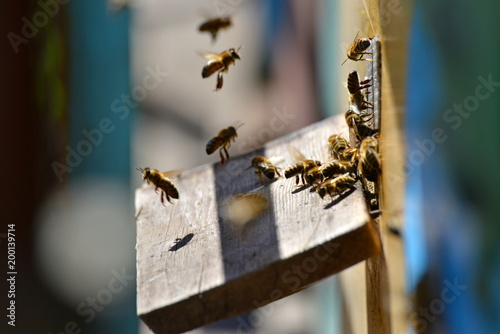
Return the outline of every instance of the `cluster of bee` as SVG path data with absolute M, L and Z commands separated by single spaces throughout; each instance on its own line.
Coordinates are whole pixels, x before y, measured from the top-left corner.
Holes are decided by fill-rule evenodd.
M 347 87 L 349 94 L 349 110 L 344 114 L 349 131 L 349 140 L 337 134 L 330 135 L 327 144 L 330 160 L 326 162 L 308 159 L 297 149 L 289 147 L 290 155 L 295 162 L 283 171 L 286 179 L 295 178 L 296 186 L 301 181 L 303 186 L 311 186 L 322 199 L 327 195 L 342 197 L 355 189 L 355 184 L 360 180 L 366 190 L 370 189 L 374 194 L 380 173 L 381 161 L 378 151 L 378 132 L 372 124 L 373 114 L 373 103 L 368 102 L 366 89 L 371 87 L 371 79 L 360 81 L 357 71 L 351 71 L 347 80 Z M 250 192 L 245 194 L 237 194 L 228 200 L 227 216 L 241 225 L 261 214 L 267 209 L 267 198 L 257 192 Z M 140 170 L 143 175 L 143 180 L 154 185 L 157 193 L 159 189 L 161 201 L 164 205 L 164 199 L 171 203 L 171 198 L 178 199 L 179 193 L 170 178 L 179 174 L 175 171 L 164 173 L 154 169 L 146 168 Z M 222 166 L 230 159 L 228 150 L 237 137 L 237 130 L 241 125 L 224 128 L 205 145 L 208 156 L 218 150 Z M 248 169 L 253 168 L 259 183 L 266 177 L 271 183 L 282 176 L 279 171 L 283 168 L 276 166 L 280 157 L 254 156 Z M 235 59 L 239 59 L 238 50 L 230 49 L 211 59 L 204 68 L 202 74 L 205 78 L 218 71 L 217 90 L 222 86 L 222 76 Z M 347 58 L 355 61 L 366 60 L 363 56 L 372 54 L 366 50 L 371 46 L 371 38 L 358 38 L 357 34 L 355 39 L 347 51 Z M 203 23 L 198 30 L 209 32 L 214 41 L 219 30 L 231 26 L 231 20 L 227 18 L 219 18 Z M 245 212 L 244 216 L 234 212 Z

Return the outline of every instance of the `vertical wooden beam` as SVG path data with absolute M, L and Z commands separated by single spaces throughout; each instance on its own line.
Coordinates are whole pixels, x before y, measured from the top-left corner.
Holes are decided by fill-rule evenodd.
M 404 123 L 407 62 L 407 41 L 412 5 L 410 1 L 400 0 L 364 0 L 367 18 L 374 33 L 380 37 L 382 58 L 381 59 L 381 121 L 380 152 L 383 164 L 380 198 L 382 213 L 380 219 L 377 224 L 379 228 L 383 245 L 383 252 L 379 255 L 368 260 L 366 264 L 367 280 L 368 333 L 398 333 L 405 332 L 407 325 L 405 312 L 407 301 L 404 293 L 405 289 L 404 254 L 402 239 L 395 231 L 402 231 L 403 223 L 405 184 L 404 160 L 405 155 L 404 138 Z

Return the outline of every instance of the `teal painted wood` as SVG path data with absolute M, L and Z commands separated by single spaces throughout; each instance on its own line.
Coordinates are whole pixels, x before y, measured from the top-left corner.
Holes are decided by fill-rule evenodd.
M 70 64 L 69 73 L 69 125 L 70 131 L 69 146 L 73 152 L 72 167 L 71 177 L 94 175 L 117 178 L 122 182 L 129 183 L 130 157 L 130 127 L 133 109 L 120 102 L 122 94 L 130 94 L 129 67 L 129 17 L 127 9 L 117 12 L 109 11 L 105 1 L 72 1 L 67 4 L 69 33 L 68 42 Z
M 130 149 L 131 127 L 134 106 L 128 106 L 120 102 L 123 95 L 130 94 L 129 19 L 128 10 L 112 11 L 108 9 L 106 1 L 72 1 L 67 4 L 68 28 L 69 90 L 68 102 L 69 106 L 69 145 L 66 149 L 72 152 L 71 161 L 66 160 L 66 164 L 73 169 L 63 178 L 71 180 L 83 177 L 101 177 L 117 181 L 128 188 L 130 184 Z M 135 297 L 132 293 L 130 297 L 119 303 L 115 303 L 96 321 L 85 323 L 85 331 L 96 333 L 137 333 L 138 323 L 135 308 Z

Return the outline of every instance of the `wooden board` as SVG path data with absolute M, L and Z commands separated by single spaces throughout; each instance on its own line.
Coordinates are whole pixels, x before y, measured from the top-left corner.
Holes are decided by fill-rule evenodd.
M 315 282 L 363 260 L 379 254 L 381 248 L 378 233 L 371 222 L 360 183 L 356 183 L 356 189 L 340 200 L 322 199 L 309 188 L 296 188 L 294 180 L 281 178 L 274 182 L 257 183 L 257 177 L 251 169 L 245 171 L 254 155 L 283 156 L 284 161 L 280 166 L 287 167 L 293 163 L 288 153 L 288 146 L 295 146 L 309 158 L 327 162 L 327 138 L 334 133 L 348 135 L 343 114 L 317 123 L 286 137 L 273 141 L 251 153 L 231 159 L 226 165 L 205 165 L 184 173 L 174 182 L 180 193 L 180 199 L 163 207 L 152 186 L 144 186 L 136 190 L 137 244 L 137 307 L 139 316 L 154 332 L 169 333 L 185 331 L 242 313 L 294 293 Z M 223 217 L 227 199 L 235 194 L 256 190 L 268 199 L 270 207 L 264 214 L 239 229 Z
M 383 245 L 383 252 L 378 256 L 371 258 L 366 262 L 367 282 L 368 334 L 386 333 L 402 333 L 407 331 L 410 302 L 405 292 L 405 270 L 403 238 L 394 232 L 404 233 L 404 208 L 406 180 L 405 170 L 404 115 L 405 117 L 408 50 L 408 40 L 413 3 L 409 1 L 375 0 L 364 0 L 368 20 L 375 34 L 379 36 L 381 44 L 381 111 L 381 123 L 380 152 L 382 159 L 382 181 L 380 189 L 380 202 L 382 214 L 379 223 L 380 233 Z

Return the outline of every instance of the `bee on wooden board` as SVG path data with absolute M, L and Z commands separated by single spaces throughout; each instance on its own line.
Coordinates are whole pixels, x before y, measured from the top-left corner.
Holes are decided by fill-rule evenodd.
M 322 181 L 323 181 L 324 177 L 323 172 L 323 166 L 326 166 L 324 165 L 320 165 L 322 166 L 317 166 L 310 168 L 305 172 L 304 173 L 304 177 L 306 181 L 307 184 L 312 185 L 313 185 Z
M 180 174 L 180 171 L 176 170 L 167 172 L 159 172 L 158 170 L 149 168 L 138 168 L 138 170 L 142 172 L 143 180 L 147 182 L 147 184 L 153 184 L 155 187 L 155 192 L 158 193 L 158 189 L 160 190 L 161 202 L 164 206 L 164 198 L 166 198 L 169 203 L 172 203 L 170 198 L 178 199 L 179 195 L 178 191 L 172 182 L 169 178 L 170 177 L 174 178 Z
M 353 165 L 357 165 L 359 156 L 359 152 L 358 148 L 352 147 L 348 147 L 350 148 L 345 149 L 342 153 L 340 161 L 345 162 L 349 162 L 353 164 Z
M 370 52 L 364 52 L 370 47 L 372 38 L 358 38 L 359 32 L 355 36 L 354 40 L 348 48 L 347 53 L 347 59 L 340 65 L 342 65 L 349 59 L 356 61 L 372 61 L 372 59 L 364 59 L 363 56 L 373 54 Z
M 346 122 L 350 130 L 357 140 L 360 141 L 364 138 L 369 137 L 374 135 L 378 132 L 367 125 L 368 120 L 371 115 L 361 115 L 357 113 L 353 110 L 348 110 L 345 115 Z
M 229 28 L 232 24 L 231 18 L 229 17 L 215 17 L 217 18 L 212 18 L 207 20 L 200 25 L 198 29 L 201 32 L 206 32 L 210 33 L 213 42 L 215 41 L 219 30 Z
M 376 181 L 380 172 L 381 164 L 380 158 L 378 152 L 378 140 L 374 137 L 366 137 L 361 143 L 359 149 L 359 154 L 358 173 L 362 176 L 368 180 L 372 181 Z
M 356 179 L 350 176 L 348 172 L 333 179 L 328 179 L 316 187 L 316 191 L 322 199 L 327 194 L 333 197 L 336 194 L 340 196 L 345 191 L 349 189 L 355 189 L 354 183 L 356 183 Z
M 273 180 L 276 175 L 280 178 L 279 168 L 273 164 L 276 163 L 282 158 L 280 157 L 274 157 L 268 158 L 261 156 L 257 156 L 252 159 L 252 165 L 248 168 L 254 168 L 255 172 L 258 176 L 260 182 L 264 174 L 269 180 Z
M 299 182 L 299 175 L 301 178 L 303 184 L 306 184 L 304 177 L 305 173 L 312 168 L 315 167 L 321 166 L 321 162 L 319 161 L 306 159 L 302 153 L 293 147 L 289 147 L 289 152 L 293 160 L 298 161 L 289 167 L 285 171 L 285 178 L 290 178 L 294 176 L 296 177 L 296 184 L 300 183 Z
M 363 109 L 373 108 L 373 104 L 365 99 L 365 95 L 361 90 L 372 86 L 368 83 L 372 80 L 368 79 L 360 82 L 359 77 L 357 71 L 354 70 L 349 73 L 347 81 L 347 87 L 349 94 L 349 99 L 350 105 L 354 106 L 360 111 L 365 110 Z
M 230 65 L 235 64 L 236 59 L 240 60 L 239 51 L 243 46 L 241 46 L 237 49 L 231 48 L 218 54 L 210 52 L 204 51 L 200 52 L 200 55 L 208 60 L 207 64 L 203 67 L 202 72 L 202 78 L 206 78 L 210 76 L 216 72 L 218 72 L 216 88 L 216 91 L 220 90 L 223 85 L 223 73 L 227 73 Z
M 264 212 L 268 207 L 268 201 L 266 197 L 256 192 L 251 192 L 234 195 L 227 200 L 227 204 L 225 212 L 225 218 L 232 222 L 236 227 L 241 227 L 248 222 L 256 218 Z
M 356 148 L 351 148 L 350 145 L 346 139 L 339 135 L 335 134 L 330 136 L 328 140 L 328 144 L 329 152 L 332 158 L 344 161 L 351 161 L 357 150 Z
M 234 142 L 237 136 L 237 129 L 244 124 L 240 124 L 238 127 L 231 126 L 220 131 L 218 135 L 209 140 L 206 146 L 206 152 L 209 156 L 219 148 L 219 152 L 221 160 L 221 164 L 224 165 L 230 157 L 227 149 L 231 147 L 231 142 Z
M 308 185 L 313 185 L 319 183 L 327 179 L 331 178 L 347 173 L 355 173 L 356 169 L 356 165 L 349 161 L 335 160 L 330 162 L 322 164 L 323 165 L 310 168 L 305 174 L 305 179 Z
M 339 175 L 347 173 L 355 173 L 356 167 L 356 165 L 349 161 L 335 160 L 333 161 L 325 164 L 321 166 L 321 172 L 323 176 L 323 179 L 327 179 L 339 176 Z

